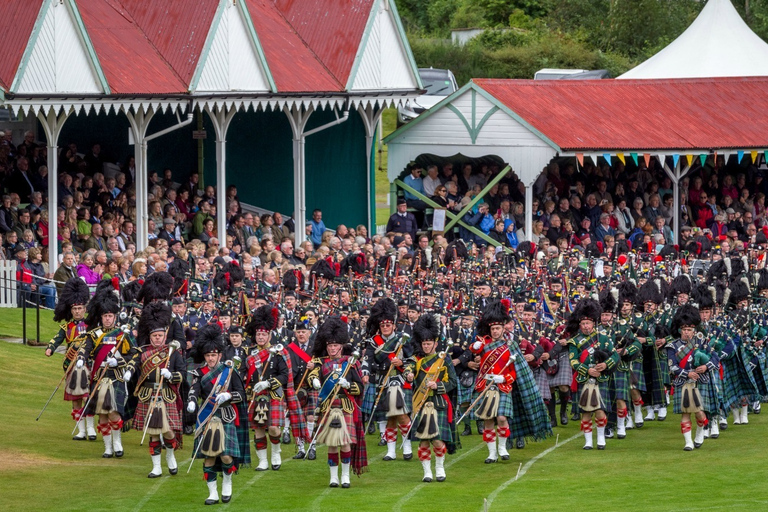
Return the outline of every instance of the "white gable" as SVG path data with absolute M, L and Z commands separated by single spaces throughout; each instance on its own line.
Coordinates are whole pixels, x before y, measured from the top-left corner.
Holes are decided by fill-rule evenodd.
M 355 67 L 350 78 L 351 88 L 348 83 L 348 90 L 413 89 L 418 89 L 418 84 L 402 39 L 394 18 L 395 14 L 388 4 L 388 0 L 383 0 L 375 4 L 372 23 L 369 23 L 355 59 Z
M 104 93 L 103 89 L 95 71 L 83 41 L 67 5 L 56 0 L 44 0 L 41 9 L 42 19 L 37 20 L 28 44 L 33 46 L 27 48 L 12 88 L 17 93 Z
M 218 24 L 214 24 L 211 30 L 216 31 L 207 54 L 198 65 L 203 66 L 199 73 L 200 78 L 196 88 L 196 92 L 251 91 L 266 92 L 270 91 L 270 86 L 250 34 L 241 10 L 237 5 L 227 0 L 225 7 Z

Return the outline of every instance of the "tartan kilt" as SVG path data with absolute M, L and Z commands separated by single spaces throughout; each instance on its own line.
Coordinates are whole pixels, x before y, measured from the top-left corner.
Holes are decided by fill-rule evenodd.
M 498 409 L 497 416 L 503 416 L 510 420 L 513 417 L 514 411 L 512 400 L 511 393 L 505 393 L 499 390 L 499 394 L 500 396 Z M 475 390 L 472 394 L 472 402 L 479 397 L 481 393 Z
M 356 444 L 357 442 L 356 425 L 355 425 L 353 412 L 347 412 L 342 410 L 347 431 L 351 440 L 351 444 Z M 323 433 L 330 417 L 329 413 L 328 416 L 323 424 L 318 427 L 318 438 L 322 440 Z M 341 409 L 342 403 L 341 399 L 338 398 L 334 400 L 331 408 Z
M 547 400 L 551 399 L 551 394 L 549 380 L 548 376 L 543 368 L 541 367 L 535 369 L 531 368 L 534 375 L 535 381 L 542 399 Z
M 376 410 L 374 413 L 374 421 L 388 421 L 387 412 L 385 406 L 387 398 L 387 391 L 385 390 L 382 394 Z M 413 392 L 411 388 L 402 387 L 404 399 L 404 409 L 409 416 L 412 411 L 412 398 Z M 376 391 L 377 394 L 380 387 Z M 373 399 L 375 402 L 375 394 Z
M 230 456 L 238 460 L 242 460 L 240 448 L 240 444 L 235 423 L 235 421 L 228 423 L 222 422 L 225 435 L 224 450 L 217 458 L 217 464 L 220 460 L 220 457 L 225 456 Z M 195 439 L 194 448 L 197 453 L 196 459 L 204 459 L 207 457 L 198 451 L 198 445 L 202 440 L 203 436 L 202 434 Z M 214 416 L 221 418 L 221 414 L 217 411 Z
M 610 380 L 607 380 L 603 382 L 597 382 L 598 387 L 604 406 L 603 410 L 606 414 L 612 412 L 611 394 L 612 388 Z M 578 383 L 577 393 L 575 398 L 577 407 L 580 400 L 581 394 L 586 383 Z M 578 411 L 581 413 L 587 413 L 580 406 Z
M 365 415 L 369 417 L 371 415 L 376 397 L 377 390 L 375 384 L 370 383 L 364 388 L 363 398 L 361 406 L 361 410 Z M 315 408 L 318 407 L 316 403 Z
M 707 413 L 713 414 L 717 414 L 719 410 L 719 401 L 717 393 L 717 388 L 711 378 L 706 384 L 698 380 L 696 387 L 698 389 L 702 399 L 702 410 Z M 674 390 L 672 399 L 673 405 L 673 414 L 682 414 L 682 390 L 683 384 L 675 384 L 673 388 Z
M 653 406 L 666 406 L 666 400 L 664 392 L 665 384 L 665 377 L 663 374 L 663 368 L 661 364 L 662 359 L 659 353 L 654 346 L 644 346 L 643 353 L 643 370 L 645 378 L 646 388 L 643 399 L 646 405 Z M 668 370 L 666 380 L 669 381 Z M 666 363 L 663 367 L 669 367 Z
M 451 428 L 451 422 L 453 419 L 449 417 L 449 406 L 441 410 L 436 409 L 437 416 L 438 430 L 439 432 L 437 437 L 429 440 L 431 442 L 436 440 L 440 440 L 446 443 L 454 443 L 454 429 Z M 413 424 L 409 438 L 414 441 L 422 441 L 415 436 L 422 414 L 419 414 L 416 418 Z
M 643 364 L 642 360 L 634 360 L 630 362 L 630 367 L 632 372 L 637 379 L 636 389 L 643 392 L 647 390 L 646 386 L 645 375 L 643 371 Z M 631 386 L 631 380 L 630 383 Z
M 549 387 L 566 386 L 570 387 L 572 382 L 572 370 L 570 365 L 568 351 L 564 351 L 559 354 L 557 359 L 558 367 L 558 372 L 553 376 L 547 375 Z M 546 371 L 542 372 L 546 375 Z M 542 389 L 540 385 L 540 390 Z
M 471 403 L 474 386 L 468 387 L 462 386 L 459 381 L 457 384 L 457 392 L 458 404 L 460 405 L 464 404 L 468 406 Z
M 723 405 L 725 412 L 729 411 L 733 406 L 738 404 L 742 397 L 746 397 L 750 401 L 756 400 L 756 393 L 746 369 L 742 363 L 739 357 L 735 356 L 721 361 L 723 369 L 722 391 L 723 399 Z
M 101 380 L 105 386 L 107 380 L 112 381 L 113 397 L 114 408 L 111 410 L 116 412 L 122 416 L 125 412 L 125 406 L 127 398 L 126 385 L 115 377 L 104 376 Z M 88 405 L 88 409 L 85 413 L 85 415 L 105 414 L 100 412 L 96 411 L 96 407 L 99 395 L 103 392 L 103 386 L 92 398 Z M 95 388 L 97 384 L 92 382 L 92 388 Z M 109 375 L 109 370 L 106 375 Z
M 631 371 L 616 370 L 611 376 L 611 383 L 614 400 L 621 400 L 628 403 L 631 402 L 630 387 L 630 383 Z
M 180 412 L 176 405 L 176 401 L 169 403 L 165 402 L 165 408 L 167 413 L 168 423 L 172 431 L 176 432 L 183 431 L 183 424 Z M 151 399 L 146 402 L 139 401 L 134 414 L 132 425 L 135 430 L 143 431 L 145 426 L 145 422 L 149 414 Z

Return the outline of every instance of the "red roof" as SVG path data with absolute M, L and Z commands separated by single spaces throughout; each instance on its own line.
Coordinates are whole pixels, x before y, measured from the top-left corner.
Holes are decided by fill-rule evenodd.
M 151 42 L 186 84 L 191 82 L 199 58 L 203 51 L 204 45 L 220 0 L 119 0 Z
M 341 84 L 346 84 L 372 8 L 374 0 L 274 0 L 277 7 L 306 43 L 325 65 Z
M 31 34 L 33 27 L 41 6 L 42 0 L 26 0 L 22 1 L 6 1 L 0 2 L 0 31 L 3 35 L 2 42 L 2 58 L 0 58 L 0 85 L 7 91 L 12 83 L 17 71 Z
M 768 120 L 759 113 L 768 111 L 768 77 L 734 78 L 646 80 L 560 80 L 552 81 L 473 79 L 474 83 L 478 85 L 565 151 L 594 150 L 637 150 L 757 148 L 768 148 Z
M 278 91 L 283 92 L 330 92 L 343 91 L 344 87 L 331 73 L 305 43 L 278 10 L 271 0 L 247 0 L 246 4 L 249 11 Z
M 110 0 L 76 0 L 80 12 L 112 94 L 147 94 L 186 93 L 187 87 L 155 49 L 122 7 Z

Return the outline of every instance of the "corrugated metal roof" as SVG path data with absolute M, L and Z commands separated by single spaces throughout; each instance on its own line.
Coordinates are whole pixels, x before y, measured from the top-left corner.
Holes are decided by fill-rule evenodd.
M 594 150 L 634 150 L 760 148 L 768 147 L 768 121 L 760 113 L 768 110 L 768 77 L 698 79 L 549 81 L 482 79 L 472 81 L 565 151 Z
M 151 42 L 186 84 L 190 83 L 199 59 L 220 0 L 196 0 L 190 1 L 168 0 L 119 0 Z
M 262 46 L 276 85 L 278 92 L 330 92 L 343 91 L 344 87 L 331 73 L 305 43 L 278 10 L 271 0 L 246 0 L 250 15 Z
M 341 84 L 346 84 L 356 55 L 361 42 L 370 13 L 375 0 L 275 0 L 275 4 L 295 30 L 337 79 Z
M 112 0 L 76 0 L 81 15 L 112 93 L 117 94 L 148 94 L 183 93 L 187 90 L 186 86 L 161 56 L 124 9 Z
M 2 52 L 3 56 L 0 60 L 0 84 L 4 89 L 8 90 L 13 81 L 26 48 L 43 0 L 26 0 L 24 1 L 8 1 L 0 2 L 0 31 L 3 35 L 2 42 Z

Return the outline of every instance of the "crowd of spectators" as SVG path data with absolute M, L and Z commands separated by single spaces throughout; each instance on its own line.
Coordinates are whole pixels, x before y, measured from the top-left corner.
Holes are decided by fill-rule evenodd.
M 274 286 L 282 274 L 296 268 L 306 271 L 317 259 L 330 257 L 338 261 L 360 251 L 371 268 L 391 257 L 406 269 L 417 253 L 425 264 L 440 256 L 449 242 L 458 236 L 489 260 L 496 251 L 484 251 L 489 242 L 464 227 L 437 234 L 430 230 L 434 210 L 419 197 L 406 190 L 382 235 L 370 234 L 364 225 L 325 227 L 322 210 L 314 210 L 306 225 L 306 241 L 295 246 L 294 223 L 279 213 L 260 215 L 242 210 L 235 185 L 226 188 L 226 212 L 217 212 L 216 187 L 202 186 L 195 170 L 178 183 L 170 169 L 148 172 L 148 248 L 136 251 L 136 178 L 133 157 L 126 160 L 117 172 L 105 176 L 105 158 L 98 143 L 82 154 L 74 143 L 61 148 L 59 156 L 58 203 L 53 219 L 48 209 L 48 179 L 45 147 L 29 131 L 19 145 L 13 145 L 11 133 L 0 133 L 0 186 L 4 192 L 0 209 L 0 260 L 16 260 L 21 291 L 52 308 L 57 291 L 69 277 L 78 276 L 93 285 L 106 276 L 126 282 L 165 268 L 175 258 L 194 260 L 199 279 L 207 276 L 215 264 L 237 259 L 248 275 L 266 287 Z M 721 155 L 713 165 L 694 168 L 680 181 L 681 236 L 673 234 L 673 183 L 654 158 L 649 165 L 595 165 L 587 160 L 581 167 L 572 160 L 552 161 L 533 185 L 533 223 L 531 233 L 525 233 L 525 186 L 511 170 L 461 217 L 466 226 L 474 226 L 500 245 L 514 249 L 522 241 L 530 241 L 549 254 L 593 248 L 610 257 L 617 243 L 650 244 L 658 251 L 666 244 L 685 244 L 693 240 L 710 239 L 727 248 L 752 241 L 767 223 L 765 197 L 768 187 L 762 170 L 755 166 L 726 164 Z M 440 166 L 412 164 L 403 182 L 441 207 L 458 215 L 502 169 L 500 165 L 463 163 L 457 174 L 449 161 Z M 61 261 L 48 262 L 48 244 L 57 243 Z M 216 219 L 225 214 L 227 233 L 218 233 Z M 58 223 L 57 240 L 49 240 L 49 222 Z

